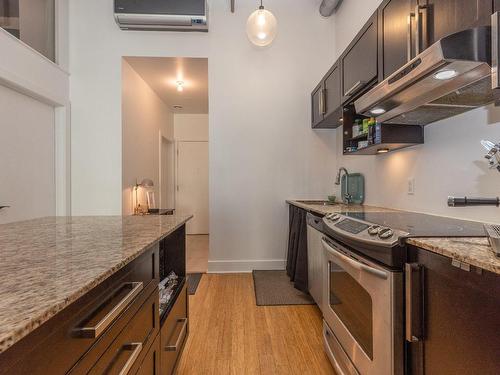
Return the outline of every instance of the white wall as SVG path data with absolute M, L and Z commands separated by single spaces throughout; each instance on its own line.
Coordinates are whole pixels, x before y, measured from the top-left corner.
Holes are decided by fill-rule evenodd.
M 56 208 L 55 197 L 56 193 L 55 182 L 55 149 L 54 108 L 8 88 L 0 85 L 0 112 L 2 116 L 0 123 L 0 205 L 8 205 L 12 207 L 0 211 L 0 223 L 10 222 L 39 217 L 55 215 Z
M 122 169 L 123 177 L 123 215 L 133 214 L 133 207 L 132 192 L 136 181 L 140 182 L 145 178 L 153 179 L 156 199 L 159 200 L 160 188 L 160 135 L 171 139 L 173 135 L 173 114 L 166 105 L 151 88 L 124 59 L 122 69 L 123 80 L 122 93 L 123 97 L 122 106 L 123 134 L 122 133 L 123 161 Z M 145 205 L 144 194 L 146 189 L 140 189 L 138 193 L 140 205 Z
M 366 179 L 366 203 L 376 205 L 481 221 L 500 222 L 500 211 L 497 207 L 474 208 L 447 208 L 446 201 L 448 195 L 466 196 L 491 196 L 495 197 L 499 195 L 500 173 L 487 169 L 487 163 L 483 158 L 485 151 L 479 143 L 483 139 L 489 139 L 493 141 L 500 141 L 500 109 L 490 106 L 429 125 L 425 129 L 425 144 L 385 155 L 371 156 L 352 156 L 346 157 L 342 155 L 342 128 L 336 129 L 338 158 L 336 166 L 344 166 L 351 172 L 362 172 Z M 336 55 L 339 56 L 379 4 L 379 0 L 352 0 L 344 2 L 335 18 Z M 407 195 L 408 180 L 414 178 L 416 187 L 415 195 Z
M 18 195 L 10 198 L 15 202 L 10 202 L 15 208 L 3 211 L 2 222 L 10 221 L 50 214 L 66 215 L 70 213 L 69 168 L 70 151 L 69 146 L 70 123 L 69 110 L 69 76 L 65 70 L 67 59 L 67 8 L 64 0 L 56 0 L 56 35 L 57 65 L 47 59 L 39 53 L 0 28 L 0 49 L 4 58 L 0 58 L 0 88 L 3 94 L 2 105 L 2 115 L 5 120 L 2 124 L 0 138 L 4 141 L 12 141 L 0 151 L 2 163 L 1 173 L 5 177 L 14 170 L 20 175 L 20 183 L 30 182 L 29 186 L 24 186 L 17 188 Z M 40 174 L 30 169 L 40 157 Z M 17 152 L 23 155 L 9 154 L 13 146 L 18 147 Z M 48 171 L 46 163 L 48 159 L 52 160 L 52 169 Z M 36 183 L 37 179 L 29 180 L 33 177 L 40 177 L 40 187 Z M 4 194 L 2 200 L 8 199 Z M 47 179 L 52 180 L 50 185 Z
M 310 92 L 334 60 L 333 20 L 320 17 L 317 11 L 321 0 L 272 0 L 266 4 L 275 14 L 279 23 L 278 37 L 270 48 L 258 49 L 248 42 L 245 31 L 246 19 L 258 3 L 238 1 L 235 15 L 230 13 L 229 1 L 215 0 L 210 3 L 210 32 L 206 34 L 195 33 L 121 32 L 114 23 L 111 2 L 99 0 L 70 0 L 70 41 L 73 154 L 73 214 L 118 214 L 122 213 L 121 83 L 121 56 L 209 57 L 210 176 L 211 270 L 241 270 L 281 266 L 285 257 L 288 225 L 285 199 L 292 197 L 319 197 L 331 192 L 333 182 L 334 150 L 335 137 L 332 131 L 314 132 L 310 129 Z
M 174 136 L 176 141 L 209 141 L 209 118 L 208 114 L 174 114 Z

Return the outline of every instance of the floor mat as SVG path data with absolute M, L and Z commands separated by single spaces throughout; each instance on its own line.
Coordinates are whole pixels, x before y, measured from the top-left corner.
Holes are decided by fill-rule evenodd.
M 193 274 L 188 274 L 188 280 L 187 278 L 188 286 L 188 293 L 189 295 L 193 295 L 195 294 L 201 280 L 201 278 L 203 274 L 201 273 L 191 273 Z
M 297 305 L 309 305 L 314 304 L 312 297 L 294 288 L 293 284 L 289 279 L 285 271 L 264 271 L 254 270 L 253 273 L 254 287 L 257 306 Z

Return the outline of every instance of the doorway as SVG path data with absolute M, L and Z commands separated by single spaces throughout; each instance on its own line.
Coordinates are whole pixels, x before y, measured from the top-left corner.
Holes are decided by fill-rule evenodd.
M 174 209 L 175 213 L 195 215 L 187 224 L 187 273 L 205 273 L 208 269 L 209 237 L 209 177 L 208 156 L 209 152 L 208 125 L 208 62 L 207 58 L 135 57 L 124 57 L 122 61 L 123 190 L 123 214 L 132 214 L 138 203 L 143 211 L 151 209 L 150 202 L 154 202 L 156 208 L 163 212 Z M 134 194 L 134 184 L 143 180 L 152 181 L 154 185 L 149 184 L 147 188 L 138 187 L 138 195 Z

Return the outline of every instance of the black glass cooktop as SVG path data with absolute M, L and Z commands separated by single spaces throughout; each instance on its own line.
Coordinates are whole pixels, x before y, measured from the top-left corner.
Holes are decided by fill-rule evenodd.
M 409 237 L 486 237 L 486 233 L 481 223 L 418 213 L 396 211 L 398 212 L 342 212 L 343 215 L 394 229 L 398 229 L 410 234 Z

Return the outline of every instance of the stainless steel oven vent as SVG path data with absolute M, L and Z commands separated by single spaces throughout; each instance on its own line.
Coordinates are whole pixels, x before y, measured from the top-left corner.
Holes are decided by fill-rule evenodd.
M 377 117 L 377 121 L 381 122 L 414 125 L 424 125 L 453 116 L 490 103 L 495 101 L 491 84 L 491 27 L 484 26 L 459 32 L 448 36 L 435 43 L 367 93 L 354 102 L 356 111 L 365 115 Z

